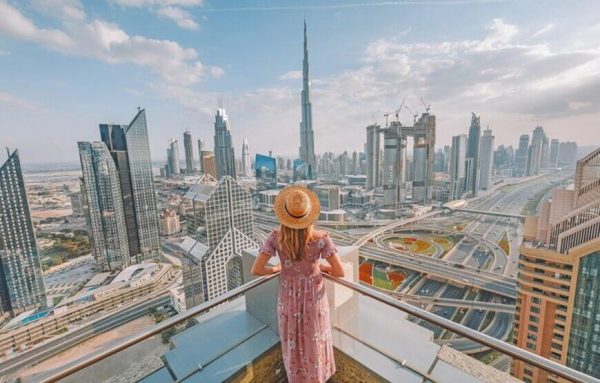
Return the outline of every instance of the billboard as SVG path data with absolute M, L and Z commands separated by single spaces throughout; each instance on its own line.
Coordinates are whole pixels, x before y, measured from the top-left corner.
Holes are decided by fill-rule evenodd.
M 293 162 L 293 181 L 309 180 L 313 179 L 312 178 L 312 171 L 311 166 L 307 163 L 300 159 L 295 159 Z
M 277 189 L 276 159 L 275 158 L 259 154 L 256 154 L 255 166 L 256 176 L 256 189 L 258 190 Z

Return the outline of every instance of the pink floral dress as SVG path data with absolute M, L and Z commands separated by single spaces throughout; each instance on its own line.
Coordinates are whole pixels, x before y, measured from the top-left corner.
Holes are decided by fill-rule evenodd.
M 262 246 L 259 252 L 273 256 L 277 251 L 281 262 L 281 271 L 278 304 L 278 314 L 279 332 L 283 354 L 283 359 L 289 383 L 324 382 L 335 373 L 335 368 L 329 312 L 329 308 L 323 279 L 319 268 L 320 258 L 326 258 L 336 253 L 336 248 L 327 234 L 320 238 L 308 243 L 305 258 L 299 261 L 293 261 L 279 245 L 277 231 L 273 231 Z

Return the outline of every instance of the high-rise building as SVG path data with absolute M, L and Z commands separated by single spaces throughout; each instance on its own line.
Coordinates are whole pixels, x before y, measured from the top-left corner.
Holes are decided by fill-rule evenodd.
M 189 174 L 195 172 L 195 165 L 193 149 L 193 143 L 191 134 L 190 130 L 183 133 L 184 139 L 184 148 L 186 164 L 186 172 Z
M 145 111 L 144 109 L 140 109 L 129 125 L 114 125 L 100 124 L 100 130 L 101 138 L 111 154 L 118 171 L 128 236 L 130 257 L 137 263 L 152 257 L 158 256 L 160 244 L 159 239 L 158 216 L 152 170 Z
M 23 178 L 18 152 L 16 149 L 13 153 L 8 152 L 8 158 L 0 168 L 0 254 L 1 258 L 0 267 L 0 317 L 4 313 L 15 315 L 26 310 L 46 305 L 46 298 L 39 255 L 29 209 L 27 195 Z
M 532 136 L 531 144 L 529 148 L 527 162 L 527 169 L 526 174 L 529 176 L 538 175 L 541 169 L 545 166 L 548 156 L 548 139 L 542 127 L 540 125 L 534 129 Z
M 242 175 L 245 177 L 251 177 L 252 175 L 250 156 L 248 143 L 247 139 L 243 139 L 242 152 Z
M 487 190 L 491 185 L 491 180 L 493 165 L 493 159 L 494 137 L 491 130 L 489 128 L 483 131 L 480 144 L 480 189 Z
M 357 151 L 353 151 L 352 157 L 352 161 L 351 172 L 353 175 L 359 174 L 359 162 L 358 153 Z
M 203 162 L 202 158 L 202 154 L 204 150 L 204 142 L 202 139 L 198 139 L 197 143 L 198 147 L 199 159 L 199 165 L 200 165 L 199 169 L 201 173 L 204 173 Z
M 170 209 L 163 209 L 160 214 L 159 222 L 160 232 L 162 235 L 169 236 L 180 232 L 181 230 L 180 222 L 179 217 L 175 211 Z
M 117 269 L 122 269 L 130 265 L 131 259 L 127 225 L 119 175 L 119 170 L 112 156 L 104 142 L 79 142 L 78 144 L 83 180 L 85 186 L 86 218 L 93 254 L 102 271 L 109 271 Z
M 303 69 L 303 88 L 301 94 L 301 103 L 302 113 L 300 127 L 300 137 L 299 158 L 310 167 L 311 178 L 316 178 L 317 169 L 316 165 L 317 163 L 314 148 L 314 134 L 312 124 L 312 107 L 310 99 L 310 80 L 309 73 L 308 50 L 307 35 L 306 22 L 304 22 L 304 46 Z
M 514 174 L 517 176 L 525 176 L 527 171 L 528 158 L 529 148 L 529 135 L 524 134 L 519 137 L 519 145 L 515 155 L 515 170 Z
M 256 178 L 256 189 L 258 190 L 277 189 L 277 177 L 276 162 L 275 158 L 270 157 L 259 154 L 256 154 L 255 166 Z
M 217 109 L 214 126 L 215 130 L 214 139 L 214 150 L 216 162 L 217 175 L 217 179 L 221 179 L 223 177 L 228 175 L 235 178 L 237 176 L 236 171 L 234 149 L 232 145 L 232 138 L 228 118 L 225 109 L 221 108 Z
M 479 187 L 479 166 L 480 168 L 479 158 L 480 140 L 481 132 L 480 117 L 476 116 L 475 113 L 472 113 L 471 125 L 470 125 L 468 137 L 467 150 L 466 154 L 467 164 L 472 163 L 469 167 L 468 171 L 465 175 L 465 192 L 476 195 Z M 471 158 L 471 161 L 467 159 Z
M 550 147 L 549 166 L 554 168 L 558 167 L 559 153 L 560 144 L 558 139 L 552 139 L 550 145 Z
M 465 162 L 467 142 L 467 136 L 465 135 L 452 136 L 452 142 L 450 160 L 450 187 L 449 200 L 456 200 L 461 198 L 463 194 L 464 181 L 465 177 Z
M 539 215 L 528 217 L 525 223 L 524 241 L 520 248 L 517 296 L 517 308 L 515 316 L 514 343 L 518 346 L 600 379 L 598 365 L 600 358 L 600 284 L 600 186 L 600 150 L 596 150 L 577 162 L 574 187 L 570 189 L 557 189 L 552 192 L 551 200 L 543 203 Z M 517 378 L 533 382 L 564 382 L 564 380 L 523 362 L 514 360 L 513 373 Z
M 211 176 L 216 179 L 217 179 L 217 172 L 215 156 L 214 152 L 206 150 L 202 152 L 202 165 L 203 173 Z
M 170 170 L 170 174 L 180 174 L 179 151 L 178 143 L 177 139 L 171 139 L 169 145 L 167 152 L 168 156 L 168 163 Z
M 186 193 L 186 197 L 192 201 L 193 209 L 189 209 L 187 218 L 189 230 L 204 250 L 194 258 L 192 268 L 195 271 L 184 276 L 184 286 L 196 285 L 200 284 L 201 292 L 198 288 L 190 289 L 186 288 L 186 292 L 193 290 L 193 298 L 186 295 L 186 301 L 188 308 L 214 298 L 242 284 L 242 265 L 241 254 L 242 250 L 255 247 L 252 208 L 252 199 L 250 193 L 231 176 L 223 176 L 216 186 L 204 184 L 199 184 L 192 188 Z
M 577 144 L 574 142 L 561 142 L 559 145 L 559 153 L 558 160 L 559 166 L 567 166 L 572 165 L 575 161 L 577 157 Z

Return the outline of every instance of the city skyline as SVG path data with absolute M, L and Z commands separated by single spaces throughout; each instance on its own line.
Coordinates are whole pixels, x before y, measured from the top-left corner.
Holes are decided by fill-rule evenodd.
M 236 131 L 233 147 L 241 147 L 242 137 L 262 137 L 250 143 L 256 152 L 292 155 L 297 152 L 297 142 L 282 142 L 267 132 L 276 129 L 283 134 L 295 134 L 301 114 L 298 98 L 301 88 L 302 10 L 285 9 L 272 13 L 255 10 L 210 12 L 211 5 L 186 7 L 188 13 L 199 25 L 197 30 L 182 29 L 158 16 L 158 8 L 128 7 L 117 1 L 110 4 L 84 5 L 76 1 L 63 2 L 53 11 L 36 2 L 20 6 L 1 1 L 0 14 L 16 21 L 0 28 L 0 66 L 12 75 L 0 89 L 0 111 L 6 126 L 19 125 L 22 129 L 0 131 L 3 143 L 20 149 L 27 163 L 77 160 L 77 147 L 50 136 L 55 128 L 77 141 L 91 135 L 98 120 L 113 120 L 140 104 L 151 110 L 150 145 L 155 161 L 163 157 L 165 140 L 190 129 L 194 137 L 210 140 L 212 113 L 220 96 L 227 103 Z M 570 142 L 588 132 L 593 143 L 597 131 L 585 132 L 598 118 L 596 104 L 597 84 L 593 79 L 599 64 L 593 46 L 598 26 L 587 16 L 595 5 L 569 7 L 569 15 L 557 22 L 553 16 L 564 7 L 557 3 L 551 12 L 544 12 L 535 5 L 525 4 L 519 13 L 530 14 L 527 19 L 502 5 L 480 5 L 462 15 L 475 23 L 465 31 L 442 34 L 437 29 L 425 32 L 412 24 L 411 17 L 425 10 L 435 19 L 450 7 L 469 7 L 468 0 L 465 5 L 391 6 L 316 10 L 307 5 L 306 17 L 311 37 L 312 94 L 316 153 L 362 149 L 362 130 L 375 119 L 383 125 L 383 113 L 394 110 L 404 97 L 412 109 L 423 109 L 419 98 L 423 97 L 437 117 L 440 132 L 436 140 L 440 147 L 466 128 L 471 110 L 482 116 L 482 124 L 494 130 L 496 144 L 517 146 L 519 133 L 543 126 L 548 137 Z M 245 22 L 267 21 L 244 41 L 249 47 L 236 51 L 238 42 L 216 25 L 217 14 Z M 382 27 L 348 33 L 346 24 L 358 17 L 357 13 L 386 17 L 406 18 L 407 28 L 400 31 Z M 111 85 L 110 91 L 97 83 L 93 98 L 101 105 L 73 106 L 73 100 L 92 84 L 81 78 L 84 67 Z M 158 18 L 158 35 L 164 33 L 170 39 L 148 39 L 139 18 Z M 35 56 L 60 66 L 49 79 L 44 69 L 21 64 Z M 68 28 L 85 30 L 91 45 L 86 51 L 75 50 L 84 42 L 65 35 Z M 174 48 L 174 61 L 147 61 L 148 54 L 155 54 Z M 246 59 L 250 49 L 258 56 L 242 67 L 230 64 L 238 53 Z M 40 84 L 38 91 L 17 86 L 26 76 Z M 283 33 L 274 43 L 260 46 L 275 27 Z M 32 137 L 40 118 L 49 127 Z M 217 46 L 206 41 L 217 34 L 225 40 Z M 42 97 L 41 93 L 60 91 L 58 97 Z M 118 27 L 131 18 L 131 31 Z M 489 61 L 506 63 L 501 69 L 488 65 Z M 265 59 L 274 64 L 258 66 L 256 61 Z M 411 121 L 408 113 L 399 116 L 404 123 Z M 106 45 L 97 38 L 105 30 Z M 578 28 L 567 27 L 577 18 Z M 340 60 L 330 60 L 331 54 L 339 54 Z M 526 90 L 526 98 L 514 96 Z M 201 35 L 200 43 L 190 41 Z M 419 62 L 429 63 L 424 70 Z M 350 38 L 357 42 L 348 46 Z

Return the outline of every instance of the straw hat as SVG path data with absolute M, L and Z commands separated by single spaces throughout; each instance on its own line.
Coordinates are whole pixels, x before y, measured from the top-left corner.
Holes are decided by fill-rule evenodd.
M 313 224 L 318 219 L 320 212 L 320 203 L 317 196 L 312 191 L 305 187 L 296 185 L 292 185 L 281 190 L 274 202 L 274 210 L 277 217 L 284 226 L 295 229 L 303 229 Z

